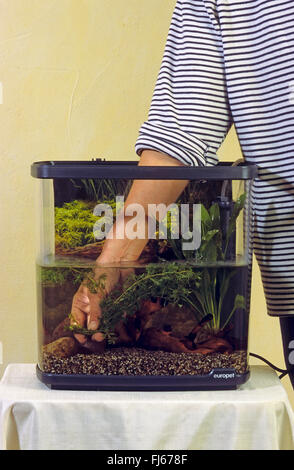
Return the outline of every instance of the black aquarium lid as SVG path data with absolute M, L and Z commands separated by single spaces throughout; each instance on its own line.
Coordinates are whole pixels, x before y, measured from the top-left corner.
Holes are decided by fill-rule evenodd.
M 115 161 L 94 160 L 90 161 L 52 161 L 36 162 L 31 165 L 31 176 L 42 179 L 73 178 L 79 179 L 86 178 L 105 179 L 103 178 L 124 179 L 170 179 L 174 180 L 178 179 L 195 180 L 239 180 L 245 180 L 254 179 L 257 175 L 257 168 L 255 165 L 243 163 L 237 166 L 232 166 L 232 162 L 222 162 L 214 166 L 193 167 L 191 166 L 139 166 L 137 161 Z

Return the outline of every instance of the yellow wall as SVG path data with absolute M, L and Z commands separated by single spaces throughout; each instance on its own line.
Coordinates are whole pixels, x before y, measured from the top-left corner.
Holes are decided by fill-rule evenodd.
M 134 145 L 140 125 L 146 119 L 152 93 L 157 76 L 171 16 L 175 3 L 155 0 L 0 0 L 0 81 L 3 85 L 3 102 L 0 106 L 0 169 L 1 181 L 0 216 L 1 223 L 0 240 L 1 273 L 0 282 L 0 340 L 3 344 L 3 372 L 6 365 L 12 362 L 36 362 L 37 352 L 35 285 L 35 269 L 34 265 L 36 233 L 35 220 L 35 181 L 30 176 L 30 164 L 36 160 L 85 159 L 102 156 L 108 159 L 136 159 Z M 278 320 L 267 317 L 258 269 L 255 265 L 253 280 L 251 333 L 250 350 L 263 355 L 283 367 L 282 352 Z M 218 153 L 222 160 L 234 160 L 242 154 L 233 130 Z M 283 383 L 291 393 L 286 379 Z

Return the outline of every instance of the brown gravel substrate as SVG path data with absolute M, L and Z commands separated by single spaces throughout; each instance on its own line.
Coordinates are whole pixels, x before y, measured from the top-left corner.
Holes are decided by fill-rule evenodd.
M 246 351 L 236 351 L 231 354 L 227 354 L 213 353 L 208 355 L 184 353 L 175 353 L 160 351 L 152 351 L 136 348 L 114 348 L 106 351 L 100 354 L 77 354 L 68 358 L 60 358 L 54 355 L 44 354 L 42 370 L 47 373 L 60 374 L 122 375 L 125 376 L 131 376 L 146 375 L 151 376 L 158 375 L 162 376 L 179 375 L 201 375 L 208 374 L 213 368 L 234 368 L 238 374 L 242 374 L 246 372 L 248 368 L 247 363 L 247 355 Z

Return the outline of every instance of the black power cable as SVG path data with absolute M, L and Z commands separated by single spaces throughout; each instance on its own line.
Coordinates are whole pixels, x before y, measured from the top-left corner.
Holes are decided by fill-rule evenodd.
M 266 359 L 261 356 L 254 353 L 249 353 L 249 357 L 250 356 L 254 357 L 264 362 L 270 367 L 276 371 L 281 373 L 281 375 L 279 377 L 280 380 L 290 373 L 293 369 L 294 368 L 286 369 L 282 369 L 276 366 Z

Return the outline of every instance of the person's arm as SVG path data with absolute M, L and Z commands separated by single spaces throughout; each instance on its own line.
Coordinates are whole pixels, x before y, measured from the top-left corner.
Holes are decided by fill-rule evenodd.
M 142 124 L 135 146 L 136 153 L 141 156 L 146 148 L 167 154 L 189 166 L 204 166 L 214 165 L 218 162 L 217 151 L 231 126 L 233 120 L 229 104 L 224 57 L 224 47 L 219 24 L 217 0 L 177 0 L 172 17 L 162 60 L 152 98 L 147 121 Z
M 97 259 L 94 274 L 96 280 L 105 275 L 104 291 L 93 295 L 83 283 L 79 288 L 73 299 L 71 314 L 71 325 L 77 324 L 82 327 L 86 327 L 91 330 L 97 330 L 99 326 L 99 320 L 102 314 L 100 306 L 100 303 L 104 296 L 113 289 L 118 282 L 129 274 L 130 270 L 124 267 L 138 259 L 148 242 L 148 223 L 145 223 L 146 230 L 144 238 L 129 239 L 126 235 L 122 238 L 114 237 L 119 229 L 120 236 L 131 217 L 126 215 L 120 222 L 115 222 L 111 230 L 112 238 L 106 238 L 101 254 Z M 148 222 L 148 204 L 156 204 L 163 203 L 167 206 L 171 203 L 176 201 L 189 182 L 185 180 L 135 180 L 133 183 L 125 203 L 124 210 L 132 203 L 140 204 L 144 211 L 144 222 Z M 183 164 L 174 158 L 156 151 L 149 150 L 145 150 L 142 154 L 139 165 L 144 166 L 182 166 Z M 87 345 L 89 340 L 83 335 L 79 334 L 75 334 L 76 339 L 82 344 Z M 100 333 L 96 333 L 90 338 L 95 341 L 102 343 L 105 337 Z M 120 263 L 124 265 L 123 269 L 119 268 Z M 112 263 L 119 266 L 111 267 Z
M 157 204 L 162 203 L 168 205 L 176 201 L 188 183 L 186 180 L 149 180 L 135 180 L 133 183 L 125 203 L 125 209 L 132 204 L 139 204 L 144 210 L 146 223 L 147 222 L 148 204 Z M 116 222 L 112 231 L 113 238 L 106 239 L 104 245 L 102 253 L 97 260 L 97 264 L 103 264 L 108 263 L 134 261 L 138 259 L 148 241 L 147 231 L 145 239 L 136 239 L 130 240 L 126 237 L 122 239 L 115 238 L 117 228 L 120 234 L 122 227 L 118 227 Z M 183 164 L 174 158 L 156 151 L 150 150 L 143 150 L 139 165 L 142 166 L 183 166 Z M 131 217 L 125 217 L 124 223 L 128 222 Z
M 178 0 L 173 15 L 162 62 L 153 95 L 148 120 L 141 126 L 135 148 L 137 154 L 141 157 L 140 165 L 184 165 L 191 166 L 216 164 L 218 160 L 216 152 L 224 139 L 232 123 L 232 119 L 227 94 L 222 42 L 217 19 L 216 1 L 196 0 L 192 2 L 188 0 Z M 106 289 L 111 290 L 118 281 L 120 274 L 116 269 L 112 270 L 106 265 L 115 262 L 131 262 L 138 259 L 148 241 L 147 233 L 145 239 L 107 239 L 102 252 L 97 260 L 96 269 L 97 277 L 105 269 L 108 278 Z M 161 203 L 168 204 L 174 202 L 186 186 L 186 181 L 162 181 L 138 180 L 133 183 L 125 207 L 132 203 L 143 205 Z M 79 307 L 73 310 L 78 322 L 90 324 L 92 330 L 98 325 L 101 314 L 98 297 L 82 295 L 83 302 L 74 305 Z M 99 332 L 93 339 L 100 341 Z M 117 228 L 116 224 L 113 228 L 114 235 Z M 87 294 L 86 290 L 81 293 Z

